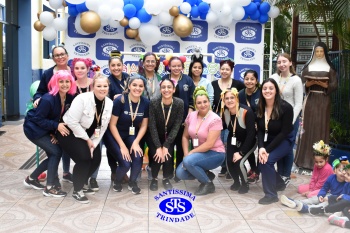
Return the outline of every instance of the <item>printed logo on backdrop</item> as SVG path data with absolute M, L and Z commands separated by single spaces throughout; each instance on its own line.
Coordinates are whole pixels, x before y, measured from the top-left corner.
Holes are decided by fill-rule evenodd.
M 74 17 L 70 16 L 68 19 L 68 24 L 67 33 L 69 37 L 76 38 L 94 38 L 96 35 L 96 33 L 85 35 L 79 34 L 76 29 L 75 26 L 75 21 L 76 17 Z
M 127 69 L 123 72 L 126 72 L 130 74 L 138 73 L 138 66 L 139 62 L 137 61 L 124 61 L 124 67 Z
M 252 43 L 256 44 L 261 43 L 262 35 L 262 28 L 261 24 L 257 23 L 248 23 L 238 22 L 236 25 L 236 30 L 235 39 L 237 43 Z
M 180 43 L 177 41 L 162 41 L 161 39 L 161 41 L 157 43 L 158 44 L 152 46 L 152 50 L 153 52 L 166 53 L 179 53 L 180 51 Z
M 225 26 L 220 25 L 215 27 L 214 28 L 214 37 L 220 39 L 224 39 L 229 38 L 230 30 L 230 28 Z
M 100 66 L 101 68 L 102 73 L 107 76 L 110 76 L 111 74 L 111 70 L 110 72 L 109 66 L 110 65 L 106 64 L 102 66 Z M 127 67 L 124 63 L 123 68 L 122 72 L 123 70 L 123 72 L 127 72 Z
M 111 51 L 114 50 L 124 51 L 124 44 L 123 40 L 117 39 L 97 39 L 96 42 L 96 58 L 100 60 L 109 60 Z
M 208 23 L 205 21 L 199 21 L 193 20 L 193 27 L 192 32 L 189 36 L 184 38 L 179 38 L 183 41 L 200 41 L 204 42 L 208 40 Z
M 170 26 L 165 25 L 161 25 L 160 28 L 161 36 L 166 37 L 171 37 L 175 35 L 173 28 Z
M 74 44 L 73 43 L 74 53 L 75 55 L 80 56 L 86 56 L 90 54 L 90 44 L 85 42 L 78 42 Z
M 255 70 L 258 74 L 259 80 L 262 80 L 262 78 L 260 74 L 260 67 L 259 65 L 245 64 L 236 64 L 234 68 L 234 78 L 243 82 L 244 78 L 244 73 L 248 70 Z
M 107 25 L 103 27 L 102 30 L 102 34 L 107 35 L 114 35 L 118 34 L 118 28 L 114 28 L 109 25 Z
M 146 46 L 144 44 L 140 43 L 135 43 L 137 44 L 133 44 L 129 46 L 129 51 L 132 52 L 136 52 L 140 54 L 138 55 L 132 55 L 132 57 L 137 57 L 135 58 L 139 59 L 140 55 L 145 53 L 146 49 Z
M 213 53 L 215 56 L 215 63 L 219 63 L 220 61 L 225 59 L 228 57 L 234 58 L 234 44 L 230 43 L 226 43 L 210 42 L 208 45 L 208 50 L 207 48 L 208 53 Z M 212 62 L 212 61 L 211 57 L 208 57 L 208 62 Z
M 195 214 L 193 210 L 193 201 L 195 200 L 196 196 L 189 192 L 185 190 L 176 189 L 172 188 L 174 189 L 164 191 L 153 197 L 158 204 L 159 210 L 156 214 L 156 218 L 162 221 L 169 222 L 175 222 L 173 223 L 183 222 L 187 221 L 195 217 Z
M 241 61 L 242 60 L 247 61 L 252 61 L 256 60 L 256 50 L 252 48 L 248 47 L 246 47 L 242 48 L 239 52 Z

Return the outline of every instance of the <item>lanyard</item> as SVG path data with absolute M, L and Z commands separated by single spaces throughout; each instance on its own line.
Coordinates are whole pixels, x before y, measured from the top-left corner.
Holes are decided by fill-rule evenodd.
M 199 129 L 204 121 L 206 119 L 210 112 L 210 109 L 208 112 L 202 120 L 198 126 L 197 128 L 196 126 L 196 130 L 195 135 L 197 139 L 198 137 L 198 133 Z
M 132 128 L 133 126 L 133 122 L 135 119 L 137 115 L 138 110 L 140 103 L 140 101 L 141 97 L 139 100 L 136 108 L 135 113 L 133 113 L 132 104 L 130 99 L 130 95 L 128 95 L 129 105 L 130 109 L 130 113 L 132 122 Z
M 248 97 L 247 90 L 248 89 L 245 89 L 246 101 L 247 105 L 250 107 L 251 107 L 250 102 L 248 100 L 247 95 Z M 256 87 L 251 96 L 252 98 L 252 95 L 256 92 L 258 88 Z
M 289 78 L 292 76 L 290 76 L 287 78 L 286 79 L 284 82 L 282 88 L 281 85 L 281 81 L 282 77 L 280 75 L 279 83 L 280 93 L 282 94 L 284 89 L 286 85 L 289 80 Z
M 149 79 L 147 77 L 147 83 L 149 84 L 151 91 L 152 95 L 155 91 L 155 86 L 156 86 L 155 82 L 156 76 L 154 73 L 153 78 Z
M 173 103 L 173 99 L 169 109 L 167 116 L 167 117 L 165 116 L 164 105 L 162 101 L 161 103 L 162 109 L 165 122 L 165 133 L 167 133 L 167 126 L 170 116 L 172 108 Z
M 90 83 L 88 78 L 87 80 L 87 88 L 86 86 L 87 90 L 86 92 L 89 92 Z M 78 86 L 79 94 L 83 93 L 80 86 L 79 86 L 78 82 L 76 82 L 77 88 Z
M 268 125 L 270 118 L 268 118 L 266 109 L 265 112 L 265 133 L 269 132 L 268 131 Z
M 231 125 L 233 129 L 233 137 L 235 137 L 236 124 L 237 120 L 237 116 L 235 116 L 234 124 L 232 126 L 232 118 L 230 121 Z
M 97 109 L 95 105 L 95 115 L 97 122 L 97 126 L 101 125 L 100 122 L 101 116 L 103 112 L 104 108 L 105 100 L 103 100 L 103 101 L 100 114 L 98 116 L 97 113 Z

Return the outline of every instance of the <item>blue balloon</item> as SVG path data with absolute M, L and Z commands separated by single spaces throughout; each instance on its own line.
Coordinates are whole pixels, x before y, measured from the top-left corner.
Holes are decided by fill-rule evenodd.
M 84 11 L 88 11 L 90 10 L 86 7 L 86 3 L 85 2 L 77 5 L 76 4 L 76 8 L 79 13 L 86 12 Z
M 200 13 L 197 6 L 193 6 L 190 12 L 190 16 L 195 18 L 199 17 Z
M 131 3 L 131 0 L 124 0 L 124 6 Z
M 268 2 L 264 2 L 260 4 L 260 6 L 259 10 L 261 14 L 266 14 L 270 11 L 270 7 L 271 8 L 269 3 Z
M 260 0 L 254 0 L 255 3 L 260 3 L 262 1 Z
M 245 11 L 245 14 L 243 18 L 240 20 L 246 20 L 249 16 Z
M 131 4 L 126 4 L 128 5 L 125 5 L 123 9 L 124 13 L 125 16 L 130 19 L 131 18 L 135 16 L 136 15 L 136 11 L 137 11 L 135 6 Z
M 257 10 L 257 5 L 255 3 L 251 2 L 250 4 L 244 7 L 246 13 L 250 15 L 254 14 Z
M 65 2 L 67 6 L 73 6 L 71 5 L 75 6 L 75 4 L 70 3 L 66 1 Z
M 205 20 L 207 15 L 207 13 L 200 13 L 200 19 Z
M 144 4 L 144 0 L 130 0 L 130 4 L 134 5 L 135 6 L 137 11 L 141 9 L 142 8 Z
M 198 5 L 198 9 L 200 13 L 208 13 L 209 9 L 209 7 L 208 3 L 204 2 L 202 2 Z
M 150 21 L 152 17 L 152 15 L 148 14 L 144 8 L 140 9 L 137 13 L 136 16 L 140 21 L 142 23 L 146 23 Z
M 259 22 L 262 24 L 264 24 L 268 21 L 269 17 L 267 14 L 261 14 L 259 18 Z
M 256 6 L 257 4 L 257 9 L 259 9 L 260 5 L 260 3 L 259 2 L 255 2 Z
M 190 4 L 192 6 L 194 6 L 197 2 L 197 0 L 186 0 L 186 2 Z
M 72 5 L 68 6 L 68 13 L 69 15 L 74 17 L 78 15 L 79 13 L 75 5 Z
M 204 1 L 200 0 L 197 0 L 196 4 L 197 6 L 202 2 Z
M 260 16 L 260 12 L 258 11 L 259 10 L 255 11 L 255 13 L 251 15 L 250 16 L 251 19 L 254 20 L 258 20 Z

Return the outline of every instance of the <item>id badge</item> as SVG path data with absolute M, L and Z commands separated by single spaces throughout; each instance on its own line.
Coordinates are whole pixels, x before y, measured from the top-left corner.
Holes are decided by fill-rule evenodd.
M 237 144 L 236 137 L 232 137 L 231 140 L 231 145 L 235 145 L 234 146 Z
M 198 147 L 198 138 L 194 138 L 193 141 L 193 147 Z
M 264 142 L 266 142 L 268 137 L 268 135 L 269 134 L 265 133 L 264 138 Z
M 97 138 L 100 137 L 100 133 L 101 129 L 99 128 L 100 127 L 96 128 L 94 132 L 94 136 Z
M 135 135 L 135 127 L 129 127 L 129 135 Z

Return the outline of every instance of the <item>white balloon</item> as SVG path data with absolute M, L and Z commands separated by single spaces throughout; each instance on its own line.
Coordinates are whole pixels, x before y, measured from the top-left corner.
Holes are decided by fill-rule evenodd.
M 232 11 L 232 15 L 233 19 L 237 21 L 241 20 L 244 16 L 245 15 L 245 11 L 243 7 L 239 6 L 235 6 L 237 7 L 234 7 Z
M 160 22 L 159 21 L 159 16 L 152 16 L 151 20 L 147 23 L 157 26 L 159 26 Z
M 269 13 L 268 11 L 268 15 L 270 18 L 274 18 L 279 17 L 277 16 L 281 13 L 280 12 L 279 8 L 275 6 L 271 6 Z
M 41 13 L 39 18 L 41 23 L 46 26 L 50 26 L 52 23 L 54 19 L 54 18 L 53 14 L 47 11 L 45 11 Z
M 218 12 L 222 9 L 223 5 L 223 1 L 221 0 L 217 0 L 213 1 L 210 5 L 210 7 L 214 12 Z
M 232 11 L 232 10 L 231 6 L 225 4 L 221 10 L 220 12 L 221 14 L 226 16 L 230 14 Z
M 108 21 L 110 19 L 111 15 L 111 10 L 109 6 L 104 4 L 102 6 L 101 4 L 98 10 L 98 15 L 100 16 L 101 20 L 106 21 Z
M 113 20 L 111 17 L 108 24 L 111 26 L 109 27 L 115 28 L 119 27 L 120 24 L 119 23 L 117 20 Z
M 250 4 L 251 2 L 251 0 L 239 0 L 238 3 L 238 5 L 242 6 L 246 6 Z
M 73 4 L 80 4 L 86 1 L 87 0 L 66 0 L 66 2 Z
M 180 6 L 182 4 L 183 0 L 171 0 L 171 1 L 173 5 L 171 6 Z
M 104 4 L 108 5 L 111 9 L 116 8 L 123 8 L 124 6 L 124 1 L 122 0 L 109 0 Z
M 139 28 L 141 24 L 140 20 L 136 17 L 132 17 L 129 21 L 129 27 L 133 29 L 137 29 Z
M 76 17 L 74 25 L 75 25 L 75 28 L 77 32 L 78 33 L 82 35 L 86 35 L 90 34 L 86 32 L 82 29 L 80 24 L 81 14 L 78 14 Z
M 189 14 L 191 10 L 192 7 L 191 6 L 188 2 L 183 2 L 180 6 L 180 8 L 181 12 L 185 14 Z
M 52 27 L 45 27 L 43 31 L 43 38 L 47 41 L 51 41 L 55 39 L 56 39 L 56 30 Z
M 159 23 L 165 25 L 169 26 L 172 25 L 173 21 L 172 16 L 168 13 L 163 11 L 158 15 L 159 19 Z
M 53 26 L 55 30 L 59 31 L 63 31 L 67 29 L 67 20 L 64 18 L 55 18 L 53 22 Z
M 215 23 L 217 21 L 218 17 L 216 13 L 211 10 L 210 9 L 206 17 L 206 21 L 210 24 Z
M 92 10 L 96 12 L 98 11 L 100 3 L 99 4 L 99 0 L 86 0 L 86 7 L 90 10 Z
M 120 20 L 124 18 L 125 14 L 124 16 L 124 11 L 120 8 L 115 8 L 111 10 L 111 19 L 120 21 Z
M 162 0 L 163 5 L 162 6 L 162 11 L 168 11 L 173 5 L 174 7 L 173 2 L 172 0 Z
M 151 0 L 153 1 L 148 1 L 144 3 L 144 7 L 147 13 L 151 15 L 158 15 L 162 10 L 163 3 L 159 1 Z
M 161 37 L 161 33 L 158 27 L 154 25 L 147 23 L 146 24 L 142 24 L 139 29 L 139 34 L 138 34 L 140 38 L 143 43 L 150 46 L 153 45 L 157 44 L 160 41 Z
M 223 16 L 219 17 L 219 24 L 223 26 L 230 26 L 232 22 L 232 15 L 227 16 L 221 15 Z
M 49 2 L 50 6 L 54 9 L 58 9 L 62 7 L 63 7 L 62 2 L 62 0 L 49 0 Z

